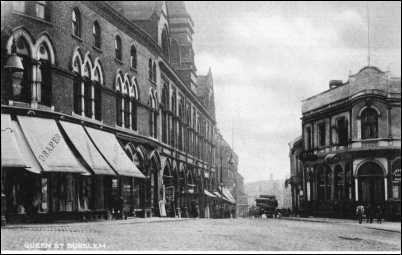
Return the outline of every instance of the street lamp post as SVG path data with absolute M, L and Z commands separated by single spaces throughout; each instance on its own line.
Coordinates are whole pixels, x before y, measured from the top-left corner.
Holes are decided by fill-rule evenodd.
M 10 77 L 11 87 L 10 85 L 11 91 L 10 91 L 12 98 L 21 95 L 22 87 L 21 83 L 23 78 L 23 74 L 24 68 L 20 57 L 16 53 L 16 43 L 13 37 L 13 42 L 11 51 L 11 55 L 8 58 L 6 63 L 4 67 L 6 71 L 7 77 Z M 5 185 L 4 170 L 1 166 L 1 226 L 4 226 L 6 223 L 6 204 Z

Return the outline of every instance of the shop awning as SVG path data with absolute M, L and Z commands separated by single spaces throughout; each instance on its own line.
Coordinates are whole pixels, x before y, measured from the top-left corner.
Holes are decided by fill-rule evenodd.
M 231 193 L 228 189 L 224 188 L 222 189 L 222 193 L 224 196 L 228 201 L 229 202 L 235 204 L 236 202 Z
M 116 175 L 112 168 L 110 166 L 104 159 L 90 139 L 85 130 L 83 126 L 69 122 L 63 121 L 59 121 L 62 127 L 74 146 L 81 156 L 89 166 L 94 173 L 98 175 Z
M 74 173 L 89 174 L 84 167 L 73 154 L 60 132 L 55 120 L 36 117 L 18 116 L 17 118 L 23 132 L 32 151 L 42 168 L 46 172 L 57 172 Z
M 207 196 L 212 198 L 216 198 L 216 196 L 210 192 L 208 190 L 204 189 L 204 194 Z
M 217 198 L 222 198 L 222 195 L 217 191 L 215 191 L 214 194 Z
M 29 166 L 25 169 L 27 170 L 34 173 L 39 174 L 43 171 L 38 161 L 35 157 L 34 154 L 29 145 L 18 122 L 14 120 L 12 120 L 12 128 L 14 131 L 18 146 L 25 160 Z
M 102 155 L 104 156 L 107 161 L 119 175 L 126 176 L 141 178 L 145 178 L 145 177 L 132 161 L 128 157 L 122 148 L 117 139 L 115 135 L 111 133 L 87 127 L 86 129 L 88 133 L 99 150 Z
M 24 159 L 23 155 L 19 149 L 11 122 L 11 116 L 8 114 L 1 114 L 1 167 L 28 167 L 28 165 Z

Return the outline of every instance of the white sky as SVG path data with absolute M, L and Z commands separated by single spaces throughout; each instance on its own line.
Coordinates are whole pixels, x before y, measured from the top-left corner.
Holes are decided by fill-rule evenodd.
M 328 89 L 328 80 L 339 79 L 346 81 L 349 73 L 355 73 L 367 64 L 367 13 L 366 2 L 191 2 L 187 2 L 186 6 L 195 23 L 194 46 L 196 62 L 199 74 L 205 74 L 211 66 L 214 79 L 215 96 L 218 127 L 228 142 L 232 141 L 232 117 L 234 125 L 234 148 L 239 157 L 239 171 L 244 177 L 246 182 L 269 179 L 271 172 L 275 178 L 286 178 L 290 173 L 288 156 L 289 148 L 288 143 L 301 135 L 301 100 Z M 369 2 L 371 54 L 372 64 L 384 71 L 391 71 L 391 75 L 400 77 L 401 63 L 401 2 Z

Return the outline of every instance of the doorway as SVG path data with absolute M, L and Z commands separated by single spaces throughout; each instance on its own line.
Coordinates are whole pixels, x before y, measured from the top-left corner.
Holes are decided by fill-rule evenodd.
M 366 204 L 379 204 L 383 203 L 385 199 L 384 182 L 384 176 L 382 168 L 376 163 L 372 162 L 367 162 L 361 166 L 358 170 L 358 177 L 359 187 L 358 185 L 359 193 L 359 197 L 362 202 Z

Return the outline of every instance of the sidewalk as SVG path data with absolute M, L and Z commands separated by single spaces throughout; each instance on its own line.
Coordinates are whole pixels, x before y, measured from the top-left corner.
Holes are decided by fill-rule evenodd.
M 324 218 L 312 217 L 282 217 L 281 220 L 287 220 L 311 222 L 325 223 L 338 224 L 353 225 L 362 226 L 367 228 L 372 229 L 387 231 L 401 233 L 401 222 L 392 222 L 386 221 L 381 224 L 378 223 L 374 220 L 372 224 L 368 223 L 367 224 L 364 220 L 362 224 L 358 224 L 357 220 L 345 219 Z
M 192 218 L 178 218 L 164 217 L 160 217 L 140 218 L 130 217 L 126 220 L 100 220 L 96 221 L 78 222 L 67 222 L 45 223 L 40 223 L 18 224 L 8 224 L 0 228 L 5 229 L 14 229 L 33 228 L 50 227 L 48 226 L 57 227 L 64 226 L 66 225 L 83 226 L 91 224 L 105 225 L 112 224 L 136 224 L 147 223 L 168 222 L 172 222 L 189 220 Z

